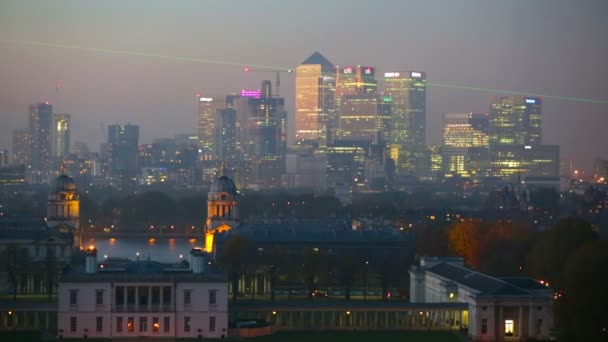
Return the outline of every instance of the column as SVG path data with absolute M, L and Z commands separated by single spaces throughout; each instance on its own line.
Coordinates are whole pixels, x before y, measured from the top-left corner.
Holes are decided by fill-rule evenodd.
M 123 307 L 126 311 L 127 301 L 127 292 L 128 292 L 127 290 L 128 286 L 123 286 Z
M 519 311 L 517 331 L 518 337 L 521 339 L 523 336 L 523 306 L 519 305 L 518 307 Z
M 45 313 L 45 328 L 48 332 L 50 325 L 50 313 L 51 312 L 47 311 Z
M 139 286 L 135 286 L 135 311 L 139 311 Z
M 530 336 L 531 337 L 536 335 L 536 331 L 534 327 L 534 319 L 533 312 L 535 312 L 533 309 L 533 304 L 530 304 L 528 307 L 528 321 L 529 319 L 528 326 L 528 336 Z
M 505 334 L 504 327 L 505 322 L 504 321 L 504 313 L 503 306 L 499 305 L 499 318 L 497 323 L 496 321 L 497 330 L 498 334 L 497 334 L 500 339 L 503 339 Z
M 159 296 L 161 311 L 164 311 L 163 296 L 163 288 L 161 285 L 159 288 L 160 294 L 160 298 Z
M 150 312 L 152 307 L 152 286 L 148 286 L 148 312 Z

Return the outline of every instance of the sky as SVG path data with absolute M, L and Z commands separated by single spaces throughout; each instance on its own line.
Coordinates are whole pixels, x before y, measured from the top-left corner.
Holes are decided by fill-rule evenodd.
M 1 0 L 0 7 L 0 149 L 11 149 L 11 131 L 27 127 L 27 106 L 32 103 L 49 100 L 57 113 L 72 113 L 72 141 L 86 141 L 94 151 L 104 139 L 105 125 L 129 122 L 140 126 L 142 144 L 158 138 L 196 131 L 196 93 L 215 96 L 239 92 L 242 88 L 256 89 L 264 78 L 275 79 L 273 74 L 242 72 L 245 66 L 263 65 L 273 68 L 293 68 L 317 50 L 337 65 L 375 65 L 378 76 L 388 70 L 425 70 L 429 83 L 543 94 L 543 144 L 560 144 L 562 160 L 573 160 L 576 166 L 590 171 L 595 157 L 608 158 L 605 130 L 608 125 L 608 39 L 607 0 L 500 0 L 342 1 L 338 0 L 276 1 L 196 0 L 167 1 L 145 0 L 63 1 Z M 475 91 L 430 85 L 427 91 L 427 143 L 441 144 L 441 118 L 443 112 L 487 112 L 492 96 L 502 96 L 500 92 Z M 293 115 L 294 79 L 292 75 L 282 75 L 280 92 L 286 97 L 289 113 Z M 550 95 L 598 100 L 594 102 L 555 99 Z

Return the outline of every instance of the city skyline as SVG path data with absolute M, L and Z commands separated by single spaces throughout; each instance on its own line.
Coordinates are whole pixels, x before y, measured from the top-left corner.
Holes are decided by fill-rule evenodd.
M 312 10 L 300 5 L 284 5 L 268 2 L 263 6 L 234 3 L 209 3 L 201 21 L 185 12 L 200 13 L 202 5 L 192 2 L 176 7 L 152 2 L 142 13 L 135 28 L 127 19 L 141 7 L 141 3 L 94 5 L 65 2 L 54 5 L 25 2 L 3 4 L 0 44 L 6 53 L 0 56 L 0 77 L 13 81 L 0 96 L 0 113 L 5 123 L 1 128 L 0 149 L 11 149 L 11 131 L 27 126 L 27 105 L 47 100 L 53 104 L 55 113 L 72 113 L 71 141 L 86 140 L 94 151 L 104 139 L 98 124 L 131 123 L 141 126 L 142 143 L 191 131 L 196 123 L 196 94 L 211 95 L 237 93 L 242 89 L 255 89 L 262 79 L 275 79 L 273 74 L 245 74 L 240 66 L 279 65 L 294 67 L 316 50 L 338 65 L 354 62 L 375 66 L 377 75 L 396 70 L 424 70 L 427 74 L 427 144 L 441 143 L 441 120 L 444 112 L 487 112 L 492 95 L 498 97 L 506 94 L 440 87 L 435 84 L 483 88 L 521 90 L 521 95 L 544 94 L 606 100 L 606 94 L 601 83 L 608 71 L 600 66 L 608 50 L 601 33 L 606 25 L 599 14 L 605 6 L 600 2 L 589 2 L 587 6 L 558 6 L 548 1 L 479 4 L 468 0 L 456 5 L 440 2 L 429 4 L 387 2 L 380 5 L 348 6 L 356 17 L 378 23 L 366 33 L 353 22 L 334 21 L 332 15 L 347 3 L 331 3 L 327 13 L 319 13 L 317 25 L 304 28 L 304 20 L 288 15 L 296 10 L 309 15 Z M 576 165 L 589 170 L 595 157 L 607 157 L 599 143 L 607 105 L 543 98 L 543 144 L 561 144 L 563 161 L 576 157 Z M 202 63 L 102 52 L 105 49 L 218 60 L 226 64 Z M 294 76 L 283 75 L 281 95 L 286 97 L 291 137 L 294 131 Z M 217 37 L 218 24 L 209 14 L 228 10 L 243 21 Z M 171 31 L 154 25 L 164 9 L 168 22 L 184 15 L 187 19 Z M 101 49 L 90 51 L 26 44 L 33 41 Z M 25 28 L 20 18 L 36 17 L 40 21 Z M 282 45 L 281 53 L 269 53 L 270 49 L 256 49 L 261 42 L 274 49 Z M 497 11 L 506 15 L 491 20 L 486 16 Z M 91 6 L 95 7 L 95 16 L 88 21 L 87 16 Z M 243 34 L 245 28 L 267 35 Z M 566 19 L 575 25 L 560 27 Z M 67 33 L 68 23 L 78 29 Z M 543 20 L 536 24 L 532 19 L 542 15 Z M 282 22 L 286 32 L 276 33 Z M 589 51 L 580 57 L 571 52 Z M 520 17 L 517 22 L 510 20 L 516 13 Z M 121 37 L 121 29 L 129 33 Z M 409 20 L 400 20 L 399 13 Z

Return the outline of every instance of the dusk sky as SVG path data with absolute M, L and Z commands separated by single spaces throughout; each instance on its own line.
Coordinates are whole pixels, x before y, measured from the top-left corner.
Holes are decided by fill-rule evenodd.
M 541 0 L 349 1 L 312 0 L 302 1 L 81 1 L 47 1 L 3 0 L 0 4 L 0 149 L 11 149 L 11 131 L 27 127 L 27 105 L 44 100 L 53 103 L 56 113 L 72 113 L 72 141 L 86 141 L 95 152 L 103 140 L 101 125 L 130 122 L 141 126 L 141 143 L 182 133 L 195 133 L 196 94 L 223 95 L 258 86 L 265 77 L 274 80 L 274 74 L 244 73 L 242 67 L 252 65 L 294 68 L 316 50 L 338 65 L 373 65 L 381 73 L 394 70 L 424 70 L 430 83 L 519 91 L 523 95 L 531 93 L 599 100 L 594 103 L 545 97 L 543 101 L 543 143 L 560 145 L 562 160 L 574 159 L 577 165 L 590 171 L 594 157 L 608 158 L 606 131 L 608 124 L 608 1 Z M 491 97 L 505 94 L 455 89 L 430 84 L 427 94 L 427 143 L 441 143 L 441 116 L 443 112 L 487 112 Z M 293 114 L 294 74 L 282 76 L 281 94 L 286 96 L 291 119 Z M 200 61 L 150 57 L 145 54 L 194 58 Z M 64 87 L 56 91 L 57 81 Z

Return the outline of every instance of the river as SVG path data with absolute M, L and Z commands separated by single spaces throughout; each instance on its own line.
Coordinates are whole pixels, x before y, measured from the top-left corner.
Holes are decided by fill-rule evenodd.
M 203 244 L 202 238 L 177 238 L 155 237 L 126 237 L 112 238 L 90 237 L 83 240 L 83 246 L 95 246 L 98 251 L 98 258 L 128 258 L 134 260 L 139 256 L 140 260 L 149 258 L 154 261 L 169 262 L 178 262 L 183 258 L 189 261 L 189 253 L 193 247 L 201 247 Z

